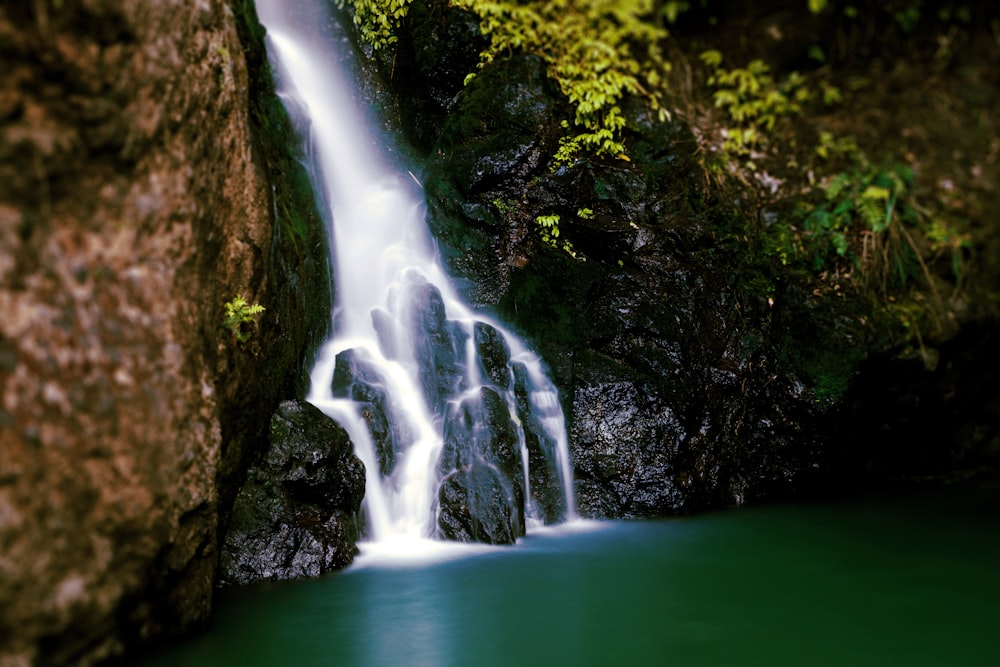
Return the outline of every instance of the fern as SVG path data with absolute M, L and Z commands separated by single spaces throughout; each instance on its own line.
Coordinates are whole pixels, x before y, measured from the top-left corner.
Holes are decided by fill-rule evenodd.
M 225 315 L 222 326 L 231 332 L 239 343 L 245 343 L 251 336 L 252 332 L 258 324 L 258 316 L 265 311 L 265 307 L 258 304 L 250 304 L 242 295 L 238 295 L 225 304 Z
M 657 89 L 669 67 L 660 50 L 660 44 L 668 35 L 658 20 L 652 0 L 533 0 L 522 2 L 511 0 L 452 0 L 453 5 L 480 16 L 480 30 L 491 42 L 480 54 L 480 69 L 499 58 L 516 53 L 528 53 L 540 56 L 547 64 L 548 74 L 572 106 L 574 115 L 561 123 L 566 132 L 553 159 L 556 165 L 569 163 L 588 155 L 628 158 L 621 134 L 626 122 L 619 103 L 626 95 L 641 95 L 665 117 Z M 675 3 L 669 11 L 673 17 L 682 7 Z
M 407 13 L 412 0 L 349 0 L 354 9 L 354 23 L 358 28 L 364 41 L 377 50 L 397 42 L 396 32 L 400 23 Z M 343 6 L 345 0 L 338 0 L 338 6 Z
M 706 81 L 709 87 L 714 88 L 713 101 L 716 107 L 725 111 L 736 126 L 726 129 L 723 150 L 734 155 L 749 156 L 754 149 L 764 146 L 782 118 L 800 114 L 803 106 L 815 98 L 817 94 L 804 77 L 795 71 L 779 82 L 772 76 L 770 68 L 763 60 L 755 59 L 743 67 L 730 69 L 722 67 L 723 57 L 719 51 L 709 50 L 700 54 L 700 58 L 710 71 Z M 820 85 L 823 100 L 828 105 L 840 102 L 839 90 L 821 80 Z
M 888 222 L 885 209 L 881 204 L 882 200 L 862 196 L 855 201 L 855 206 L 857 213 L 868 229 L 873 232 L 878 233 L 882 231 L 888 226 Z

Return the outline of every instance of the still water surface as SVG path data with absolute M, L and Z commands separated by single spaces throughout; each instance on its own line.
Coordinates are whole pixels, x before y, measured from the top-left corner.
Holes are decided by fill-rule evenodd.
M 676 666 L 971 666 L 1000 664 L 1000 513 L 995 499 L 932 495 L 914 497 L 753 508 L 661 521 L 580 525 L 560 532 L 532 534 L 513 547 L 484 549 L 458 559 L 422 565 L 393 566 L 362 559 L 362 565 L 321 580 L 228 591 L 219 594 L 212 631 L 145 661 L 145 666 L 464 666 L 653 665 Z

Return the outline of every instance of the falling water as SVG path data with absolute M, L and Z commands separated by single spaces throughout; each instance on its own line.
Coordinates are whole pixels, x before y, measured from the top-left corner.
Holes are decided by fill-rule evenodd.
M 554 523 L 574 516 L 567 438 L 560 402 L 536 355 L 494 321 L 472 312 L 460 299 L 440 265 L 424 221 L 425 211 L 415 177 L 397 172 L 377 146 L 353 96 L 341 62 L 345 44 L 336 38 L 327 0 L 257 0 L 258 14 L 267 31 L 267 53 L 279 79 L 279 94 L 287 109 L 307 125 L 309 166 L 318 199 L 327 205 L 336 288 L 332 338 L 325 343 L 311 377 L 309 400 L 346 427 L 367 470 L 365 510 L 369 541 L 433 537 L 507 543 L 524 532 L 524 523 Z

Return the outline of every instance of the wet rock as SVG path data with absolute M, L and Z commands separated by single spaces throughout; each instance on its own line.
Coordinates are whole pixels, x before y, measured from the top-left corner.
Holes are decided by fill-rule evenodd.
M 393 77 L 408 137 L 421 150 L 426 151 L 433 142 L 449 107 L 463 88 L 466 75 L 475 69 L 479 53 L 485 44 L 485 38 L 480 34 L 478 18 L 468 12 L 452 7 L 447 0 L 431 0 L 426 2 L 411 4 L 407 17 L 403 43 L 399 46 L 404 54 L 412 48 L 412 60 L 407 58 L 406 74 Z
M 478 462 L 470 466 L 453 472 L 442 480 L 438 495 L 438 526 L 441 536 L 447 539 L 466 542 L 480 542 L 492 544 L 512 544 L 525 533 L 523 513 L 524 500 L 522 491 L 508 476 L 487 463 Z
M 547 524 L 556 523 L 565 517 L 567 511 L 565 494 L 559 477 L 559 465 L 556 452 L 557 445 L 541 422 L 542 414 L 529 403 L 527 368 L 521 362 L 512 365 L 514 380 L 514 391 L 517 415 L 523 429 L 528 457 L 530 496 L 529 500 L 538 516 Z
M 381 474 L 385 476 L 392 473 L 403 443 L 408 440 L 402 420 L 395 418 L 391 397 L 386 388 L 386 382 L 374 365 L 360 358 L 356 350 L 350 349 L 338 354 L 335 360 L 335 367 L 331 387 L 333 396 L 341 398 L 349 398 L 359 403 L 360 412 L 367 425 L 374 444 Z
M 444 428 L 444 444 L 438 467 L 442 473 L 469 466 L 480 460 L 487 461 L 500 468 L 509 475 L 515 476 L 519 473 L 520 463 L 517 434 L 507 408 L 499 394 L 489 387 L 483 387 L 476 395 L 463 398 L 447 417 Z
M 245 584 L 256 581 L 316 577 L 349 564 L 357 552 L 355 544 L 357 537 L 356 517 L 364 494 L 365 475 L 363 463 L 353 454 L 351 443 L 345 431 L 316 407 L 303 401 L 285 401 L 272 417 L 269 449 L 264 460 L 251 468 L 247 480 L 236 499 L 230 524 L 220 555 L 220 583 L 224 585 Z
M 437 510 L 438 522 L 442 535 L 448 539 L 494 543 L 510 543 L 524 532 L 524 487 L 518 436 L 507 407 L 499 394 L 491 388 L 483 387 L 477 395 L 464 398 L 449 415 L 445 424 L 443 449 L 438 465 L 439 474 L 443 478 L 439 489 Z
M 443 298 L 438 288 L 429 282 L 420 281 L 409 285 L 407 290 L 408 312 L 406 326 L 412 341 L 412 354 L 418 366 L 418 376 L 429 405 L 439 413 L 445 401 L 463 389 L 464 371 L 464 333 L 459 325 L 446 319 Z
M 490 325 L 483 322 L 475 322 L 473 330 L 473 339 L 477 353 L 489 380 L 501 390 L 506 390 L 510 385 L 511 379 L 509 367 L 510 359 L 510 352 L 508 344 L 500 332 Z
M 587 516 L 620 517 L 658 516 L 788 493 L 810 480 L 821 435 L 808 435 L 821 417 L 794 364 L 783 364 L 790 320 L 780 319 L 782 301 L 770 306 L 754 286 L 757 278 L 745 260 L 745 248 L 733 242 L 742 223 L 739 210 L 706 191 L 694 158 L 696 144 L 689 128 L 677 120 L 662 122 L 635 100 L 623 100 L 630 162 L 592 159 L 551 170 L 548 161 L 558 145 L 558 119 L 565 110 L 560 92 L 552 88 L 540 63 L 517 56 L 487 68 L 471 82 L 450 108 L 425 170 L 430 225 L 451 271 L 460 278 L 473 305 L 490 308 L 525 335 L 551 367 L 569 423 L 579 512 Z M 530 488 L 542 515 L 551 521 L 561 514 L 558 496 L 550 443 L 519 406 L 528 451 Z M 562 234 L 587 261 L 577 261 L 539 241 L 534 218 L 558 213 Z M 576 215 L 581 206 L 592 210 L 586 217 Z

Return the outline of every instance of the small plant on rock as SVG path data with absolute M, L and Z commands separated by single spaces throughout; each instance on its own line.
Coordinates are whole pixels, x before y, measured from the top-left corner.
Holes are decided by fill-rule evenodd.
M 247 342 L 258 325 L 258 317 L 266 308 L 258 304 L 250 304 L 242 295 L 238 295 L 225 304 L 226 315 L 223 320 L 222 326 L 233 334 L 240 344 Z

